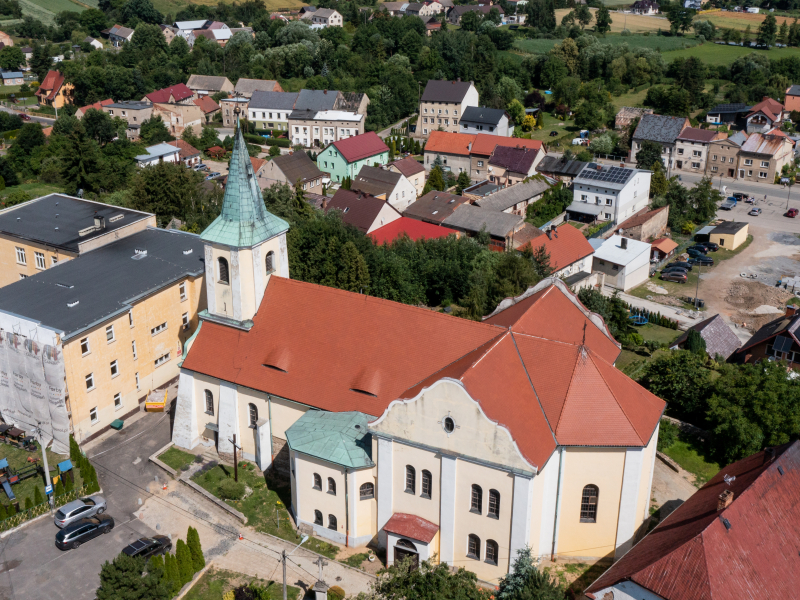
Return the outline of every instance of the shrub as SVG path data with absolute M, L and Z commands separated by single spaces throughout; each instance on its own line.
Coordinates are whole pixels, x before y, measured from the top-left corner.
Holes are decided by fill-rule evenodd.
M 346 596 L 345 592 L 341 587 L 337 586 L 332 586 L 334 587 L 329 588 L 327 595 L 328 600 L 343 600 Z
M 192 558 L 194 572 L 197 572 L 204 568 L 205 564 L 204 556 L 203 555 L 198 531 L 193 527 L 190 526 L 187 533 L 187 542 Z
M 229 500 L 240 500 L 244 494 L 245 488 L 244 483 L 233 481 L 235 480 L 229 478 L 222 481 L 219 485 L 218 489 L 220 497 Z
M 192 580 L 194 573 L 194 568 L 191 553 L 188 547 L 184 541 L 178 538 L 176 550 L 176 554 L 178 565 L 179 578 L 182 586 Z
M 31 509 L 33 506 L 33 502 L 30 497 L 26 497 L 25 502 L 25 510 Z
M 657 450 L 662 452 L 673 445 L 678 440 L 679 430 L 678 426 L 665 419 L 661 419 L 657 446 Z
M 35 505 L 38 505 L 43 503 L 44 501 L 41 490 L 38 486 L 35 488 L 34 495 L 34 501 Z

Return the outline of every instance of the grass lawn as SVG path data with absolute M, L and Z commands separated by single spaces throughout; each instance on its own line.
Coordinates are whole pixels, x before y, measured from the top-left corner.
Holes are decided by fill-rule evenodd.
M 719 465 L 706 458 L 707 452 L 703 445 L 697 438 L 681 433 L 678 440 L 672 445 L 664 450 L 664 453 L 677 463 L 684 469 L 694 474 L 696 477 L 695 486 L 700 487 L 720 471 Z
M 545 113 L 545 124 L 542 129 L 538 129 L 530 133 L 530 139 L 539 140 L 543 141 L 550 149 L 560 146 L 571 146 L 571 140 L 578 135 L 579 128 L 575 126 L 574 120 L 570 119 L 562 122 L 551 114 Z M 559 132 L 559 136 L 555 137 L 550 136 L 550 131 L 555 131 Z
M 737 46 L 730 46 L 710 43 L 700 45 L 685 49 L 672 51 L 664 54 L 664 59 L 668 62 L 680 57 L 685 58 L 692 56 L 700 58 L 706 63 L 712 65 L 729 65 L 736 59 L 742 56 L 746 56 L 752 53 L 765 54 L 771 61 L 783 58 L 800 56 L 800 48 L 795 47 L 789 48 L 773 48 L 769 50 L 759 50 Z
M 719 28 L 745 30 L 749 24 L 754 38 L 758 30 L 759 25 L 765 18 L 767 13 L 760 13 L 754 14 L 748 13 L 719 12 L 697 15 L 696 20 L 706 20 L 712 23 Z M 786 20 L 789 27 L 795 19 L 793 18 L 774 15 L 776 19 L 778 28 Z
M 642 326 L 636 327 L 636 332 L 640 334 L 647 341 L 657 341 L 663 344 L 669 344 L 682 334 L 682 332 L 657 325 L 649 323 Z
M 269 581 L 244 575 L 223 569 L 212 567 L 199 578 L 195 584 L 186 594 L 183 598 L 187 600 L 220 600 L 224 594 L 240 586 L 253 583 L 267 588 L 268 596 L 271 600 L 282 600 L 282 583 L 277 581 Z M 287 596 L 289 600 L 296 600 L 300 594 L 300 589 L 296 587 L 287 585 Z
M 694 46 L 699 43 L 695 38 L 691 37 L 648 35 L 636 35 L 626 36 L 610 34 L 605 37 L 598 37 L 598 43 L 616 46 L 626 44 L 631 48 L 649 48 L 664 52 L 682 49 Z M 536 54 L 545 54 L 551 50 L 556 43 L 560 43 L 563 40 L 549 39 L 522 39 L 514 42 L 514 48 L 525 53 Z
M 29 183 L 25 183 L 15 186 L 6 187 L 6 188 L 0 191 L 0 199 L 5 198 L 11 193 L 15 191 L 24 191 L 31 195 L 32 198 L 36 198 L 53 193 L 59 193 L 63 192 L 63 188 L 61 186 L 36 182 Z
M 625 27 L 633 33 L 658 31 L 659 29 L 667 32 L 670 28 L 669 21 L 664 17 L 636 15 L 611 12 L 612 23 L 611 28 L 611 33 L 621 32 Z M 562 19 L 571 9 L 556 9 L 556 22 L 560 24 Z M 593 29 L 595 23 L 594 18 L 587 29 L 588 30 Z M 598 10 L 595 8 L 589 8 L 593 15 Z
M 340 561 L 347 565 L 354 568 L 361 568 L 361 564 L 368 559 L 368 553 L 361 553 L 352 555 L 345 559 Z
M 177 471 L 187 470 L 195 459 L 195 455 L 181 450 L 173 446 L 169 448 L 166 452 L 158 456 L 160 460 Z
M 659 349 L 649 356 L 645 350 L 640 353 L 625 349 L 623 349 L 615 364 L 616 367 L 631 378 L 637 380 L 641 377 L 644 368 L 648 363 L 661 356 L 668 354 L 670 350 Z
M 44 465 L 41 461 L 42 455 L 40 449 L 35 452 L 29 452 L 4 444 L 0 444 L 0 458 L 6 458 L 11 468 L 17 471 L 30 467 L 32 463 L 27 462 L 28 457 L 39 458 L 39 464 Z M 12 486 L 12 490 L 20 504 L 20 508 L 24 508 L 25 498 L 30 497 L 33 503 L 35 487 L 39 487 L 43 498 L 45 484 L 43 475 L 37 475 Z M 47 450 L 48 466 L 53 477 L 57 474 L 57 464 L 69 458 Z M 73 469 L 75 478 L 75 487 L 81 487 L 82 481 L 78 469 Z M 8 505 L 8 500 L 5 495 L 0 492 L 0 500 L 3 504 Z
M 583 590 L 590 585 L 608 569 L 608 564 L 599 564 L 591 565 L 587 563 L 577 562 L 563 562 L 550 566 L 544 567 L 544 571 L 550 574 L 565 590 L 564 599 L 571 600 L 584 597 Z
M 243 500 L 225 500 L 229 505 L 246 515 L 249 525 L 258 531 L 270 534 L 294 543 L 299 543 L 301 537 L 294 528 L 289 514 L 286 508 L 291 502 L 291 490 L 288 482 L 269 481 L 275 487 L 271 490 L 264 477 L 252 469 L 239 467 L 239 482 L 244 484 L 253 491 Z M 234 477 L 233 467 L 219 465 L 197 473 L 191 480 L 216 496 L 221 498 L 219 490 L 221 482 Z M 312 536 L 304 545 L 304 547 L 334 559 L 339 548 Z
M 611 102 L 617 110 L 624 106 L 633 107 L 643 105 L 648 89 L 646 88 L 637 92 L 636 91 L 616 96 L 611 96 Z

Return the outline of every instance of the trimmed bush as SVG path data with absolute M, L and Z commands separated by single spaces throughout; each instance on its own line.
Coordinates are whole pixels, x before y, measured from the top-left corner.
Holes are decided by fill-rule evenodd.
M 34 504 L 37 505 L 42 504 L 44 501 L 41 490 L 38 486 L 35 488 L 34 495 Z
M 25 510 L 31 509 L 33 506 L 33 502 L 30 497 L 26 497 L 25 502 Z
M 238 500 L 242 498 L 245 491 L 245 487 L 243 483 L 234 481 L 234 479 L 229 478 L 222 481 L 219 485 L 219 494 L 223 499 L 232 500 Z
M 182 586 L 183 585 L 190 582 L 194 574 L 193 562 L 190 550 L 183 540 L 179 539 L 177 542 L 176 551 L 176 556 L 178 564 L 179 578 Z
M 203 555 L 198 531 L 193 527 L 190 526 L 187 533 L 187 545 L 190 551 L 192 558 L 194 572 L 198 572 L 204 568 L 205 562 Z
M 328 589 L 327 596 L 328 600 L 344 600 L 345 596 L 346 596 L 345 592 L 340 586 L 334 586 Z

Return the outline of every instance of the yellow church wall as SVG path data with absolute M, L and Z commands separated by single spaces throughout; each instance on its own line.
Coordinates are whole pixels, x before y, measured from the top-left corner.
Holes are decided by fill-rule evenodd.
M 310 523 L 314 523 L 314 510 L 319 510 L 323 516 L 323 526 L 328 528 L 328 515 L 333 514 L 337 520 L 337 531 L 343 535 L 346 533 L 346 507 L 345 503 L 346 493 L 344 469 L 312 457 L 298 453 L 295 472 L 296 486 L 299 496 L 299 507 L 295 505 L 299 518 Z M 322 490 L 314 489 L 313 482 L 314 473 L 320 474 L 322 485 Z M 328 493 L 328 478 L 332 478 L 336 484 L 336 495 Z
M 565 455 L 565 463 L 562 484 L 557 553 L 560 556 L 587 557 L 606 557 L 614 554 L 625 456 L 625 449 L 597 449 L 567 448 Z M 583 487 L 592 483 L 598 487 L 598 507 L 596 523 L 580 523 L 580 509 Z
M 392 455 L 393 471 L 393 512 L 407 513 L 421 517 L 438 525 L 440 521 L 441 486 L 440 481 L 440 456 L 430 451 L 417 448 L 400 443 L 394 443 Z M 422 497 L 422 470 L 428 470 L 432 477 L 432 492 L 430 500 Z M 415 469 L 416 475 L 415 493 L 406 492 L 406 465 L 411 465 Z
M 256 440 L 257 432 L 255 427 L 250 427 L 249 404 L 253 404 L 256 408 L 257 412 L 257 420 L 269 418 L 269 405 L 268 394 L 249 388 L 238 386 L 237 391 L 237 396 L 239 404 L 238 417 L 239 415 L 239 430 L 241 439 L 242 451 L 252 456 L 256 455 Z
M 377 535 L 377 495 L 369 500 L 360 498 L 360 489 L 361 485 L 368 482 L 373 484 L 375 492 L 377 493 L 377 468 L 363 469 L 351 472 L 349 476 L 355 477 L 355 491 L 356 495 L 355 504 L 356 516 L 354 520 L 356 524 L 355 531 L 351 531 L 351 536 L 358 537 L 369 535 L 373 536 Z
M 193 377 L 194 381 L 194 395 L 196 403 L 196 414 L 198 427 L 197 429 L 201 436 L 212 441 L 215 439 L 215 432 L 205 427 L 209 423 L 217 423 L 219 411 L 220 385 L 220 380 L 200 373 L 195 372 Z M 207 414 L 206 409 L 205 390 L 211 391 L 213 402 L 213 415 Z
M 214 285 L 215 313 L 233 318 L 233 304 L 232 287 L 230 283 L 221 283 L 219 280 L 220 275 L 219 268 L 219 258 L 222 257 L 228 262 L 229 272 L 228 270 L 229 281 L 233 281 L 233 275 L 231 265 L 230 251 L 224 247 L 212 244 L 209 244 L 211 251 L 214 273 Z
M 659 429 L 657 427 L 650 440 L 647 447 L 643 451 L 642 470 L 639 488 L 639 495 L 637 505 L 637 511 L 638 517 L 635 526 L 638 529 L 642 522 L 649 517 L 650 495 L 651 491 L 653 463 L 655 456 Z
M 271 422 L 272 436 L 285 440 L 286 438 L 286 430 L 294 424 L 309 408 L 300 404 L 274 396 L 271 396 Z
M 550 548 L 540 548 L 540 541 L 541 531 L 544 526 L 543 519 L 545 518 L 543 515 L 545 499 L 546 482 L 551 470 L 558 471 L 558 451 L 556 450 L 551 456 L 545 464 L 537 473 L 533 480 L 533 488 L 531 508 L 531 526 L 529 544 L 531 548 L 533 556 L 540 556 L 550 552 Z

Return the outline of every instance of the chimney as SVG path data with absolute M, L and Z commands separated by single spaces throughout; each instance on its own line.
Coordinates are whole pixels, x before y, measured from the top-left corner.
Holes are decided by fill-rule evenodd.
M 551 229 L 548 228 L 545 232 L 548 238 L 548 239 L 552 240 L 552 234 Z
M 798 311 L 798 307 L 795 305 L 787 305 L 786 308 L 785 316 L 788 317 L 793 317 Z
M 717 510 L 718 512 L 723 510 L 732 504 L 734 497 L 734 493 L 731 489 L 726 489 L 719 495 L 718 500 Z
M 326 89 L 324 89 L 323 92 L 325 94 L 327 94 L 328 90 Z
M 598 172 L 602 170 L 602 166 L 598 164 L 597 166 L 596 164 L 596 169 Z
M 551 228 L 550 228 L 553 233 L 553 235 L 556 237 L 554 238 L 558 238 L 557 230 L 556 226 L 551 226 Z
M 95 228 L 100 230 L 105 229 L 105 220 L 103 216 L 100 216 L 95 213 L 94 220 L 94 224 Z
M 627 245 L 628 241 L 627 238 L 622 237 L 621 240 L 621 248 L 623 249 L 627 249 Z

